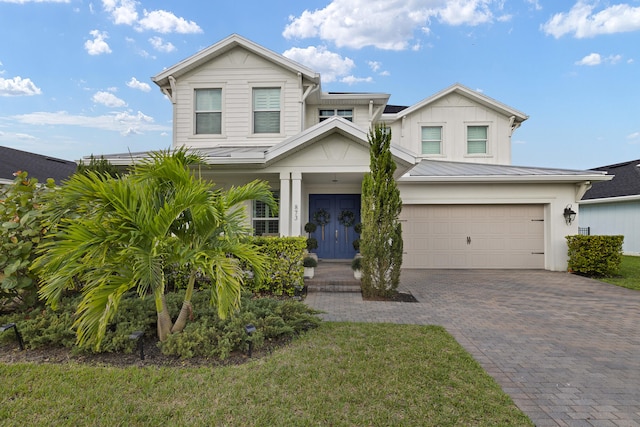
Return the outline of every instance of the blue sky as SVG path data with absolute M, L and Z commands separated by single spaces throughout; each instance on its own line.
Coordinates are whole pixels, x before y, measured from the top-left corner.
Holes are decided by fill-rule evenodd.
M 335 0 L 293 2 L 289 0 L 216 2 L 212 1 L 54 0 L 0 0 L 0 145 L 76 161 L 83 156 L 169 148 L 171 143 L 171 105 L 149 77 L 235 32 L 322 73 L 323 91 L 383 92 L 391 94 L 390 104 L 411 105 L 457 82 L 466 85 L 531 116 L 514 134 L 512 163 L 516 165 L 585 169 L 640 158 L 640 0 L 613 1 L 581 0 Z

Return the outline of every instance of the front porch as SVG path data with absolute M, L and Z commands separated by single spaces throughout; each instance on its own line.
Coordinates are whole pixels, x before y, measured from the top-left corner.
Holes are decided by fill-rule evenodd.
M 320 259 L 314 273 L 313 279 L 305 278 L 304 282 L 307 288 L 307 292 L 344 292 L 361 293 L 360 280 L 355 280 L 351 264 L 351 260 L 342 260 Z

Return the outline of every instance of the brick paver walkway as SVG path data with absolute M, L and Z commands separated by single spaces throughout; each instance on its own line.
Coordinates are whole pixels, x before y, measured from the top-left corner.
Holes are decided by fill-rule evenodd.
M 308 305 L 326 312 L 324 319 L 331 321 L 377 322 L 443 325 L 495 379 L 537 426 L 640 426 L 640 293 L 567 273 L 541 271 L 471 270 L 404 270 L 400 288 L 410 291 L 420 303 L 363 302 L 359 293 L 309 293 L 306 300 Z

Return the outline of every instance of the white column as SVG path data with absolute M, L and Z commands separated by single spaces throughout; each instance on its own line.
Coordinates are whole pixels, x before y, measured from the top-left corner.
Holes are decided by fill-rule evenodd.
M 301 172 L 293 172 L 291 176 L 292 191 L 291 198 L 292 207 L 291 236 L 301 236 L 302 224 L 302 188 L 301 184 L 302 176 Z
M 279 231 L 281 236 L 291 236 L 291 226 L 290 222 L 291 218 L 290 214 L 291 212 L 291 197 L 290 174 L 289 172 L 280 172 L 280 195 L 279 218 Z

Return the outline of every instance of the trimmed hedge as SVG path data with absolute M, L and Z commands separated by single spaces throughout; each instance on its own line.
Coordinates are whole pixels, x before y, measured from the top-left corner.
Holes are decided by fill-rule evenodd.
M 254 279 L 247 281 L 249 289 L 253 292 L 258 293 L 266 293 L 274 295 L 294 295 L 296 287 L 303 286 L 303 275 L 304 271 L 302 265 L 307 238 L 303 237 L 255 237 L 253 241 L 269 258 L 266 277 L 260 282 Z
M 574 235 L 570 236 L 566 236 L 568 247 L 568 257 L 569 255 L 568 267 L 569 271 L 580 274 L 592 277 L 609 277 L 616 276 L 619 272 L 622 256 L 622 247 L 624 236 L 620 235 L 607 236 L 601 235 Z

